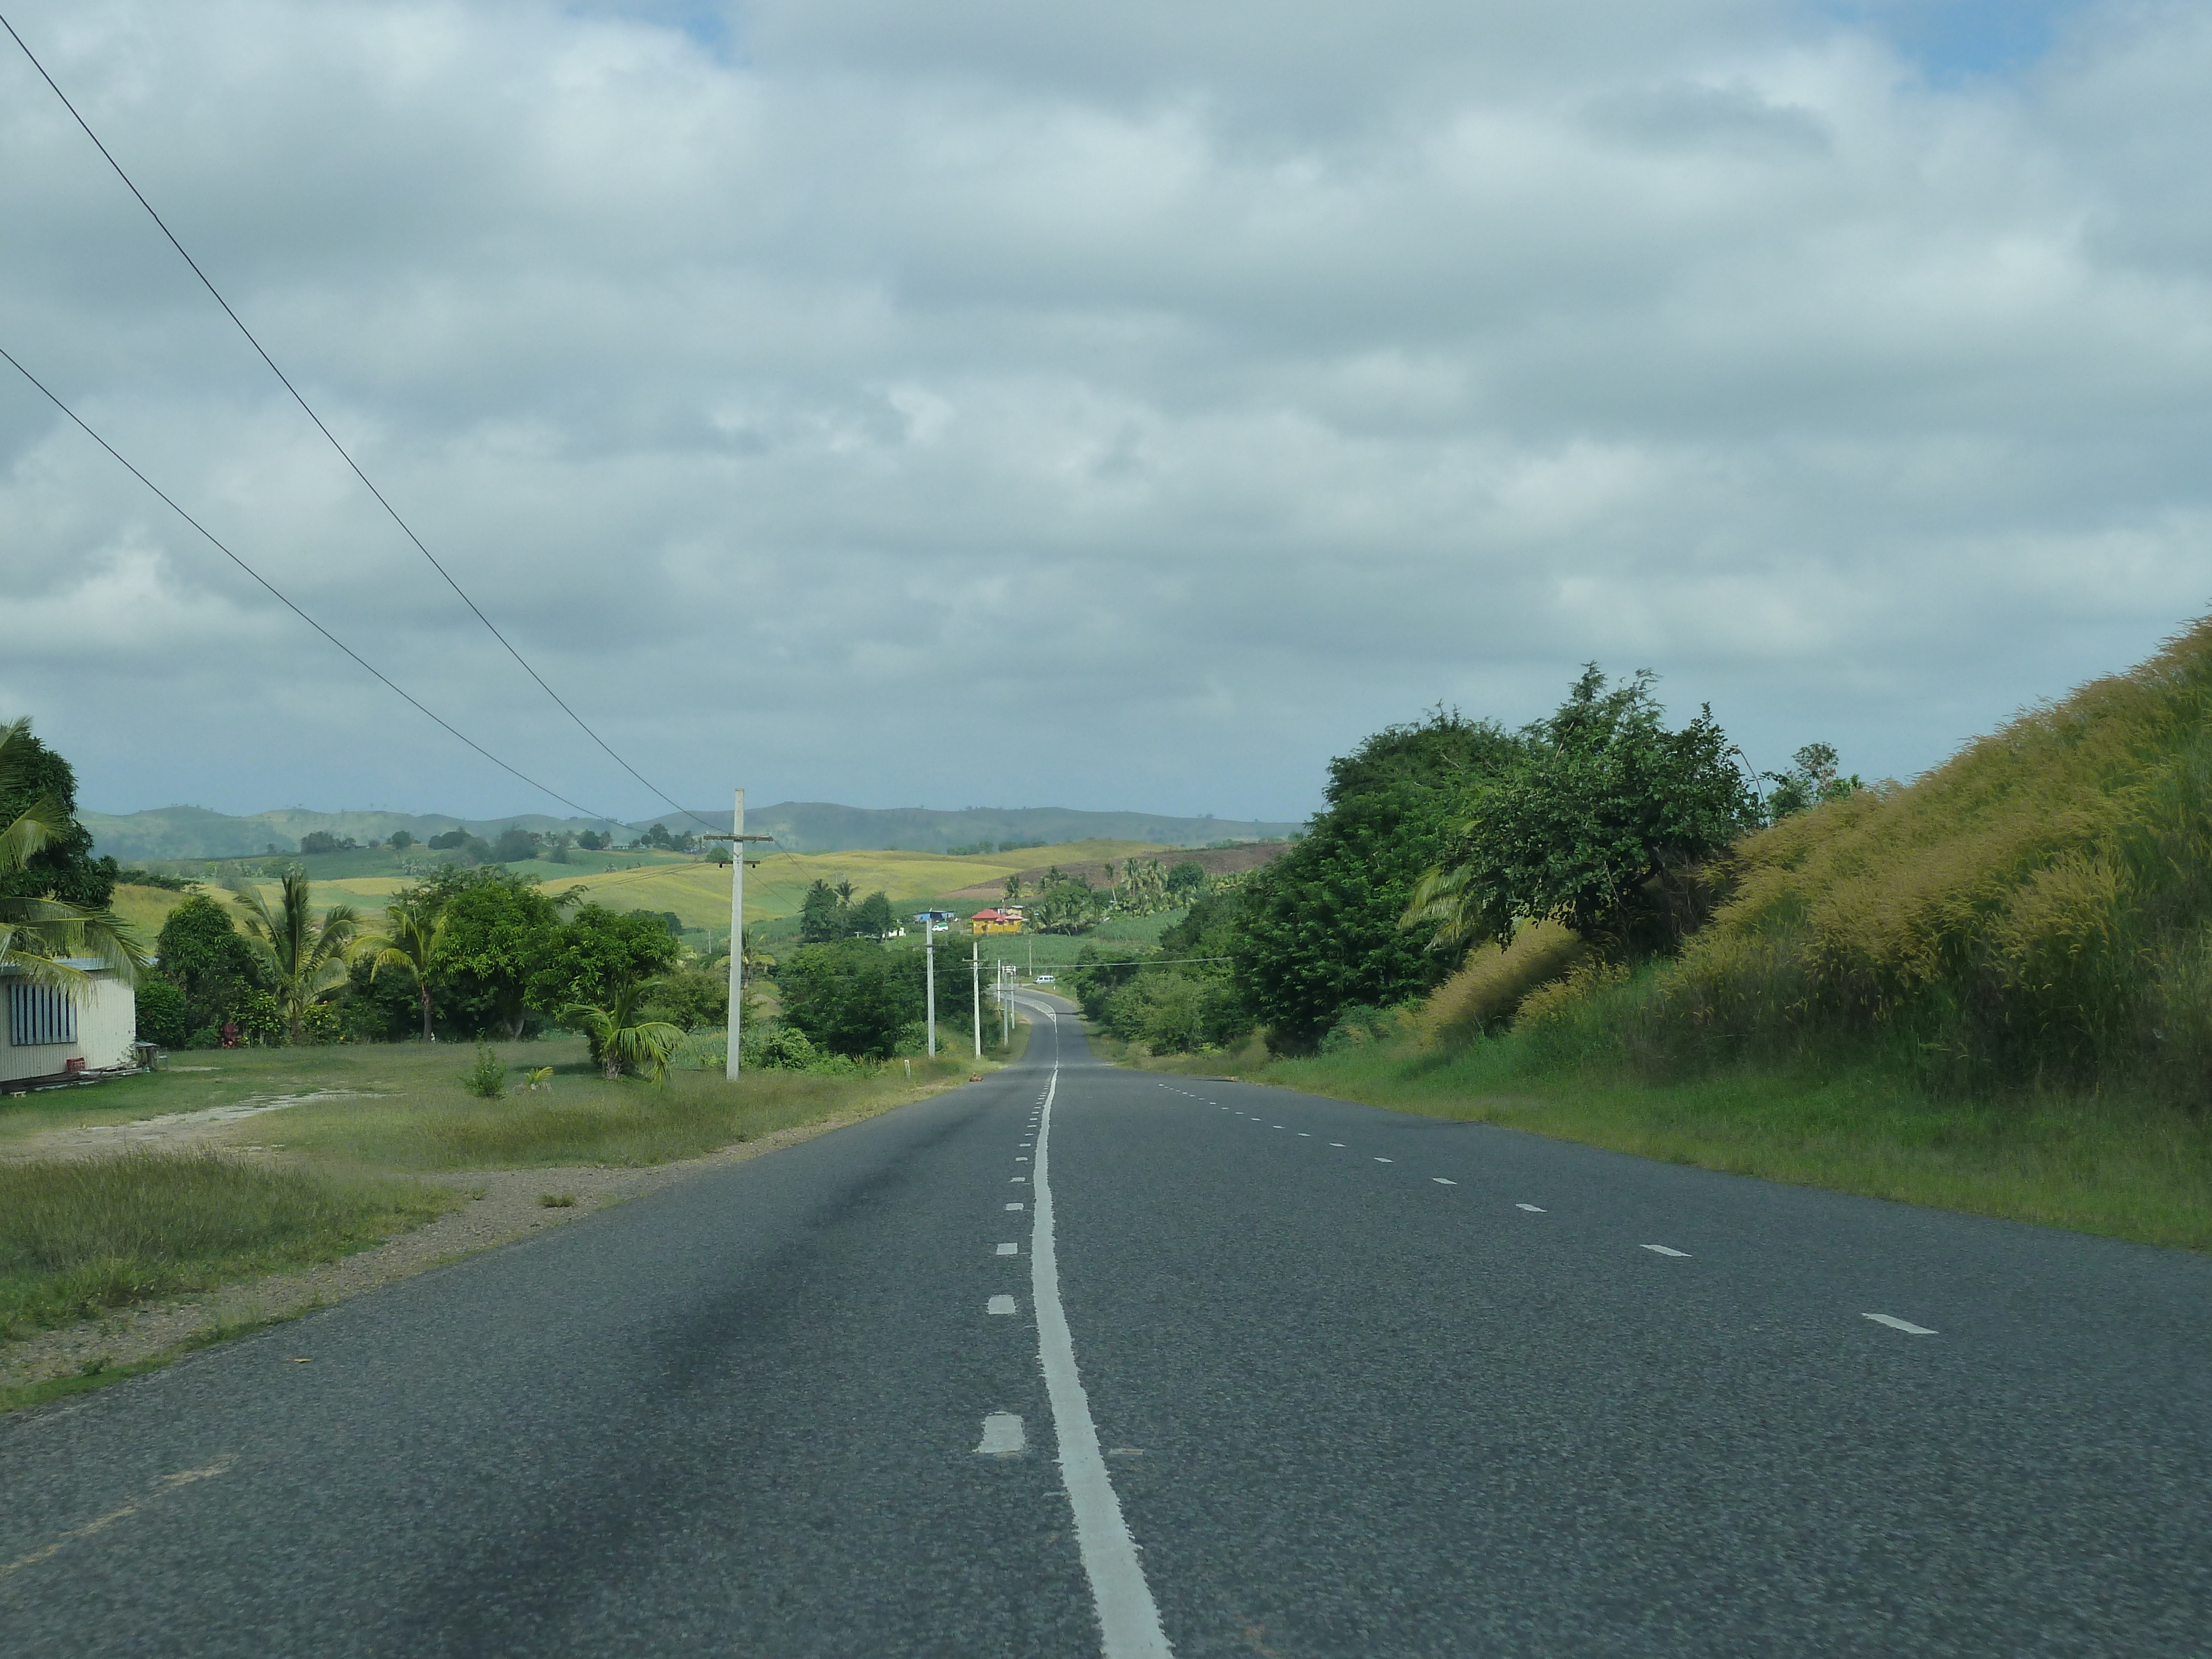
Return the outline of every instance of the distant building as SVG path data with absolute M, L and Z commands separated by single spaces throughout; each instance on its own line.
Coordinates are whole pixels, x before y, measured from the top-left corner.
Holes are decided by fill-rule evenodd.
M 135 1063 L 136 1012 L 134 988 L 95 958 L 77 958 L 65 964 L 88 972 L 90 980 L 74 993 L 29 982 L 18 969 L 0 968 L 0 1087 L 87 1073 L 131 1067 Z
M 971 930 L 977 934 L 999 933 L 1020 933 L 1024 928 L 1024 915 L 1021 907 L 1008 906 L 977 910 L 971 918 Z

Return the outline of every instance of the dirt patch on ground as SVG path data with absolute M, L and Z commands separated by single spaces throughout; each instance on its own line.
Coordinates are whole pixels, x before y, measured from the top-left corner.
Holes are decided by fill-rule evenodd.
M 183 1113 L 172 1113 L 127 1122 L 52 1129 L 14 1143 L 3 1156 L 9 1160 L 53 1160 L 109 1156 L 123 1152 L 145 1150 L 179 1151 L 212 1143 L 232 1145 L 225 1133 L 237 1122 L 262 1114 L 339 1099 L 382 1097 L 369 1091 L 319 1089 L 290 1096 L 252 1097 L 239 1103 Z
M 586 1167 L 450 1172 L 417 1177 L 468 1195 L 459 1207 L 430 1224 L 342 1261 L 277 1273 L 198 1295 L 117 1311 L 100 1319 L 0 1343 L 0 1391 L 12 1390 L 97 1366 L 118 1369 L 169 1356 L 222 1334 L 308 1311 L 414 1275 L 426 1269 L 514 1242 L 708 1170 L 772 1152 L 909 1103 L 907 1096 L 872 1109 L 852 1112 L 735 1145 L 700 1158 L 645 1168 Z M 226 1123 L 234 1123 L 242 1108 L 222 1108 Z M 133 1143 L 110 1141 L 95 1151 L 112 1152 Z M 548 1195 L 574 1200 L 556 1207 L 541 1202 Z M 171 1115 L 177 1119 L 209 1119 L 207 1113 Z

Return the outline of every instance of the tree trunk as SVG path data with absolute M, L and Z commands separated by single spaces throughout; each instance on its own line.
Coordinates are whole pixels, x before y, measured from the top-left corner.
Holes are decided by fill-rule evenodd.
M 422 1018 L 422 1038 L 426 1043 L 434 1040 L 432 1030 L 432 1000 L 426 986 L 421 988 L 420 996 Z

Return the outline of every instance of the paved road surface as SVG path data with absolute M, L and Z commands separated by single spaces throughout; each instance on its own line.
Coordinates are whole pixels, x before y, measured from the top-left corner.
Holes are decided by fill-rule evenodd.
M 69 1404 L 0 1421 L 0 1653 L 75 1654 L 977 1656 L 2203 1655 L 2212 1650 L 2212 1263 L 2171 1253 L 1727 1177 L 1262 1088 L 1122 1073 L 1092 1062 L 1073 1023 L 1041 1023 L 1026 1063 L 948 1096 L 678 1188 Z

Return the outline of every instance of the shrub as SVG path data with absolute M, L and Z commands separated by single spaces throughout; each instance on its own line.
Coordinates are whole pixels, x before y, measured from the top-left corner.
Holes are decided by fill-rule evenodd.
M 468 1094 L 492 1100 L 501 1097 L 504 1091 L 507 1067 L 489 1046 L 478 1044 L 474 1062 L 461 1076 L 460 1079 Z

